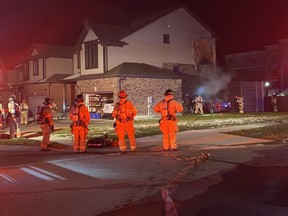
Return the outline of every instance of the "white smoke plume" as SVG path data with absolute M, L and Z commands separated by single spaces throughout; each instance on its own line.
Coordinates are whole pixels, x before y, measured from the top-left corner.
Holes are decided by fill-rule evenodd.
M 198 89 L 196 89 L 196 94 L 199 94 L 204 96 L 207 98 L 212 98 L 217 95 L 220 91 L 226 88 L 228 84 L 231 80 L 233 78 L 234 74 L 221 71 L 219 68 L 213 68 L 206 66 L 201 69 L 201 76 L 205 79 L 204 81 Z

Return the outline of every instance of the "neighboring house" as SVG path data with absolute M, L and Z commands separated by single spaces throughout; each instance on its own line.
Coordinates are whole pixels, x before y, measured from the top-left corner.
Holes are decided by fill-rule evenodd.
M 215 66 L 216 58 L 216 53 L 215 40 L 210 32 L 183 7 L 176 7 L 165 11 L 137 19 L 131 22 L 129 26 L 115 26 L 99 24 L 87 23 L 75 47 L 76 51 L 73 58 L 74 66 L 73 75 L 64 79 L 66 81 L 77 81 L 76 92 L 85 94 L 87 104 L 91 112 L 101 110 L 102 104 L 108 99 L 118 100 L 117 95 L 120 89 L 126 90 L 130 98 L 135 104 L 140 114 L 148 114 L 148 107 L 161 100 L 166 89 L 171 88 L 176 92 L 176 99 L 182 102 L 182 79 L 180 75 L 182 73 L 194 75 L 198 75 L 202 64 Z M 152 104 L 150 102 L 152 96 Z
M 235 73 L 235 77 L 228 87 L 230 96 L 241 95 L 245 98 L 245 107 L 246 111 L 259 111 L 270 110 L 265 107 L 270 105 L 268 101 L 264 108 L 265 101 L 264 96 L 271 96 L 272 94 L 283 95 L 281 96 L 287 95 L 288 91 L 288 39 L 282 39 L 279 44 L 265 46 L 264 49 L 260 50 L 230 54 L 225 56 L 226 64 L 226 69 Z M 265 83 L 270 85 L 268 87 Z
M 24 56 L 18 55 L 7 55 L 2 54 L 1 56 L 0 54 L 0 95 L 3 101 L 3 105 L 7 108 L 8 99 L 10 95 L 15 94 L 15 90 L 12 86 L 11 84 L 17 82 L 17 76 L 14 76 L 12 71 L 16 64 L 24 59 Z
M 19 63 L 11 73 L 14 73 L 14 76 L 18 77 L 17 81 L 12 84 L 15 89 L 15 93 L 18 100 L 27 99 L 31 112 L 35 115 L 38 108 L 43 105 L 44 98 L 49 97 L 53 98 L 58 108 L 60 113 L 63 113 L 67 105 L 72 103 L 71 98 L 74 94 L 73 82 L 71 83 L 63 83 L 62 79 L 72 74 L 72 59 L 73 47 L 58 46 L 43 44 L 32 44 L 25 59 Z

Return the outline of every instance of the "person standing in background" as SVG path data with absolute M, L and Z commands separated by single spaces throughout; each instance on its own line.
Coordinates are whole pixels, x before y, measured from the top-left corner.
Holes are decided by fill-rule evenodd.
M 5 119 L 5 109 L 2 102 L 2 98 L 0 95 L 0 132 L 1 134 L 3 129 L 4 131 Z
M 272 95 L 271 98 L 271 103 L 273 112 L 277 112 L 278 111 L 277 108 L 277 100 L 275 96 L 276 95 Z
M 236 97 L 236 101 L 238 105 L 238 107 L 239 113 L 243 114 L 244 112 L 244 98 L 240 96 L 236 96 L 235 99 Z
M 16 97 L 15 95 L 11 95 L 8 100 L 9 100 L 8 104 L 8 108 L 7 123 L 9 127 L 10 138 L 12 139 L 15 138 L 20 138 L 21 136 L 21 132 L 19 124 L 20 120 L 19 119 L 21 114 L 19 105 L 16 102 Z
M 29 109 L 28 104 L 27 104 L 25 99 L 23 99 L 21 104 L 20 105 L 21 116 L 20 119 L 21 125 L 27 125 L 28 123 L 28 111 Z

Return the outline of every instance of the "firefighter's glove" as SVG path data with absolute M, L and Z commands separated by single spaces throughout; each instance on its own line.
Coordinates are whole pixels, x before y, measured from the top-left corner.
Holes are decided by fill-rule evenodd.
M 127 119 L 127 121 L 132 121 L 133 119 L 133 117 L 132 116 L 128 116 Z
M 123 122 L 125 121 L 121 118 L 117 118 L 118 121 L 122 123 Z
M 53 131 L 54 131 L 54 125 L 52 125 L 51 127 L 50 125 L 50 130 Z

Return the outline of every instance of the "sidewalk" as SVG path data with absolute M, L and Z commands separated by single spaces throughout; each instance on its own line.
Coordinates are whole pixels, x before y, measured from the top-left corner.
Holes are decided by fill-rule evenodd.
M 206 145 L 206 148 L 215 148 L 218 146 L 224 146 L 243 145 L 250 144 L 265 143 L 272 142 L 272 140 L 254 138 L 225 134 L 225 132 L 246 129 L 261 127 L 276 124 L 274 123 L 259 123 L 255 124 L 243 125 L 235 126 L 209 129 L 197 130 L 192 130 L 188 131 L 178 132 L 177 136 L 178 142 L 179 147 L 185 147 L 185 149 L 196 148 L 202 148 Z M 138 148 L 162 148 L 162 135 L 153 135 L 153 136 L 138 138 L 136 139 Z M 29 133 L 32 131 L 40 131 L 38 124 L 33 122 L 28 126 L 22 128 L 23 137 L 28 137 L 32 139 L 38 140 L 42 139 L 42 133 L 35 134 Z M 71 146 L 73 142 L 72 138 L 66 137 L 61 137 L 57 136 L 52 133 L 50 138 L 52 142 L 56 142 L 64 145 Z M 60 120 L 62 121 L 57 122 L 57 127 L 69 127 L 69 121 Z M 92 121 L 92 124 L 98 124 L 98 121 Z M 111 120 L 104 120 L 110 123 Z

